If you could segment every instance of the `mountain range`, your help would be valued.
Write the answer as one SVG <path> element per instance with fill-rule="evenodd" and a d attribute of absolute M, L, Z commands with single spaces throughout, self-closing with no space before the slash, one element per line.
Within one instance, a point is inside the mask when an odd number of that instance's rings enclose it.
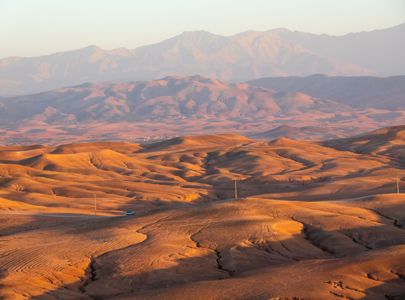
<path fill-rule="evenodd" d="M 340 88 L 342 93 L 357 80 L 367 83 L 356 87 L 356 99 L 363 104 L 358 106 L 356 101 L 341 101 L 324 96 L 319 97 L 303 92 L 298 88 L 290 89 L 284 87 L 279 91 L 267 87 L 268 78 L 251 83 L 227 83 L 216 79 L 196 76 L 169 76 L 158 80 L 108 83 L 88 83 L 35 94 L 0 99 L 0 143 L 55 143 L 102 140 L 122 140 L 139 141 L 158 140 L 180 135 L 201 134 L 216 132 L 234 132 L 258 138 L 271 139 L 283 136 L 304 139 L 319 139 L 344 137 L 384 126 L 401 125 L 405 117 L 405 108 L 397 92 L 405 86 L 405 77 L 378 78 L 374 77 L 358 77 L 345 79 L 346 85 L 340 85 L 341 78 L 326 77 L 328 81 L 337 81 L 339 88 L 333 89 L 338 96 Z M 379 86 L 384 106 L 370 96 L 369 88 L 372 85 Z M 322 83 L 326 78 L 322 76 L 312 76 L 302 79 L 311 81 L 313 86 L 323 86 L 317 80 Z"/>
<path fill-rule="evenodd" d="M 91 46 L 77 50 L 36 57 L 8 57 L 0 60 L 0 97 L 33 93 L 86 82 L 151 80 L 171 75 L 188 76 L 196 74 L 232 82 L 252 80 L 262 77 L 293 76 L 305 76 L 316 73 L 332 75 L 365 75 L 388 76 L 405 74 L 405 62 L 402 57 L 405 52 L 405 23 L 391 28 L 366 32 L 352 33 L 341 36 L 318 35 L 279 28 L 263 32 L 248 31 L 231 36 L 221 36 L 204 31 L 186 32 L 158 43 L 133 49 L 125 49 L 105 50 L 95 46 Z"/>

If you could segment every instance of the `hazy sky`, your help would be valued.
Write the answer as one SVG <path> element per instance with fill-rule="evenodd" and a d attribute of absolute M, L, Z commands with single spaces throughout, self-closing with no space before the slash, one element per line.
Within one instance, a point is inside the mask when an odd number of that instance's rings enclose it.
<path fill-rule="evenodd" d="M 315 33 L 324 33 L 338 35 L 353 32 L 391 27 L 405 22 L 405 0 L 63 0 L 0 0 L 0 57 L 13 56 L 32 56 L 79 48 L 89 45 L 96 45 L 108 49 L 121 47 L 134 48 L 141 45 L 157 42 L 185 31 L 196 30 L 204 30 L 223 35 L 229 35 L 248 30 L 267 30 L 279 27 Z"/>

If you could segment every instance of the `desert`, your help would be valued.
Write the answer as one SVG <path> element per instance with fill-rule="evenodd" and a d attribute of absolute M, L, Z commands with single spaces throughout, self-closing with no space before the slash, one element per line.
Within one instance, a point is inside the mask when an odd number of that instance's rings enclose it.
<path fill-rule="evenodd" d="M 302 299 L 400 299 L 405 292 L 404 195 L 396 188 L 404 189 L 405 126 L 378 129 L 357 137 L 316 142 L 280 138 L 272 141 L 256 140 L 233 134 L 194 136 L 186 136 L 148 144 L 135 144 L 119 142 L 76 143 L 57 146 L 3 146 L 0 151 L 1 171 L 1 236 L 0 240 L 1 294 L 2 299 Z M 136 215 L 125 215 L 127 210 L 133 210 Z"/>
<path fill-rule="evenodd" d="M 281 1 L 261 0 L 85 0 L 0 0 L 0 300 L 342 300 L 405 300 L 405 0 L 285 0 Z"/>

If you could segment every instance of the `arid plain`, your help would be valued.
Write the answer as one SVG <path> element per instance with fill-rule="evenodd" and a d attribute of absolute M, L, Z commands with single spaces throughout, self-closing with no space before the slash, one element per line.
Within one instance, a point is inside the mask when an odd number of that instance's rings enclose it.
<path fill-rule="evenodd" d="M 255 140 L 233 134 L 219 135 L 187 136 L 144 145 L 119 142 L 69 144 L 58 146 L 1 146 L 0 151 L 0 292 L 3 299 L 340 299 L 405 299 L 405 194 L 397 193 L 397 177 L 399 189 L 405 190 L 405 125 L 377 130 L 358 137 L 321 142 L 299 141 L 283 138 L 271 141 Z M 124 211 L 133 210 L 135 215 L 126 216 Z M 238 196 L 235 200 L 235 182 Z"/>

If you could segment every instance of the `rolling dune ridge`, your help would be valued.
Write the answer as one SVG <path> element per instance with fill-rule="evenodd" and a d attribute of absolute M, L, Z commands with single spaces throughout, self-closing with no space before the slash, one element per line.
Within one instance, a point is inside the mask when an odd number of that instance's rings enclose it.
<path fill-rule="evenodd" d="M 358 137 L 320 142 L 298 141 L 282 137 L 272 141 L 256 140 L 233 134 L 193 136 L 185 136 L 150 144 L 134 144 L 122 142 L 107 142 L 72 144 L 53 146 L 1 146 L 0 153 L 0 293 L 3 299 L 314 299 L 398 299 L 405 294 L 405 195 L 396 193 L 396 178 L 404 191 L 405 171 L 405 126 L 381 129 Z M 125 210 L 135 210 L 135 216 L 125 216 Z M 239 199 L 234 199 L 235 180 Z"/>

